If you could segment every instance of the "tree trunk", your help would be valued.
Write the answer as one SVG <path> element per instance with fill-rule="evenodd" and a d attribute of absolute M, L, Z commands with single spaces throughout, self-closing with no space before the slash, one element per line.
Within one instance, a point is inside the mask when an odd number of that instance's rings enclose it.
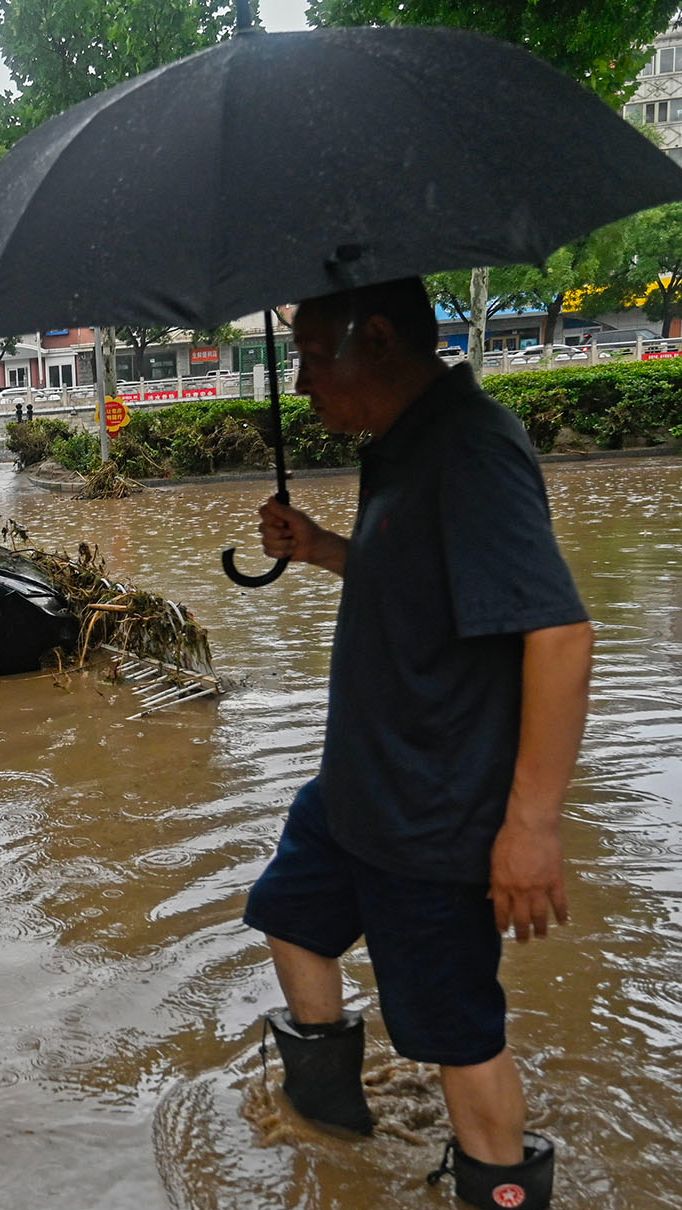
<path fill-rule="evenodd" d="M 489 275 L 490 270 L 486 267 L 472 269 L 470 288 L 470 310 L 468 352 L 468 359 L 477 378 L 481 378 L 483 363 L 483 351 L 485 336 L 487 304 L 488 300 Z"/>
<path fill-rule="evenodd" d="M 673 316 L 671 311 L 673 310 L 669 296 L 666 292 L 663 296 L 663 315 L 661 336 L 665 338 L 669 336 Z"/>
<path fill-rule="evenodd" d="M 561 313 L 564 296 L 564 292 L 557 294 L 547 308 L 547 321 L 546 319 L 544 342 L 545 346 L 553 346 L 557 321 Z"/>
<path fill-rule="evenodd" d="M 117 392 L 116 353 L 116 331 L 114 327 L 107 327 L 102 329 L 102 335 L 104 370 L 104 380 L 105 392 L 107 396 L 115 397 Z"/>

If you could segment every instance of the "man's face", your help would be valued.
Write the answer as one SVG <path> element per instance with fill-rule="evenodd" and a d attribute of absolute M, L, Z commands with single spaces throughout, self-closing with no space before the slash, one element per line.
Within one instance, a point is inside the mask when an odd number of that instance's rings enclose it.
<path fill-rule="evenodd" d="M 300 355 L 300 367 L 296 385 L 297 393 L 309 396 L 312 408 L 328 431 L 348 433 L 359 432 L 368 425 L 364 401 L 367 390 L 367 376 L 368 366 L 364 365 L 360 343 L 354 330 L 341 320 L 330 315 L 310 301 L 301 304 L 294 321 L 294 339 Z"/>

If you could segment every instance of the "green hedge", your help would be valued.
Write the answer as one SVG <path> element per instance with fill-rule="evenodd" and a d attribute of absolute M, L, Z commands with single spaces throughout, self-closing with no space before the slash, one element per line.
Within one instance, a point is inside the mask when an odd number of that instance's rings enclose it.
<path fill-rule="evenodd" d="M 682 436 L 682 358 L 641 363 L 530 371 L 485 377 L 485 390 L 520 417 L 538 450 L 550 451 L 560 429 L 569 428 L 606 448 L 620 448 L 628 437 L 642 438 L 651 445 Z M 227 467 L 269 468 L 272 464 L 272 430 L 269 401 L 209 399 L 183 402 L 152 411 L 134 411 L 128 424 L 111 443 L 111 457 L 121 472 L 131 478 L 168 478 L 209 473 Z M 289 463 L 295 467 L 336 467 L 355 464 L 358 459 L 358 437 L 326 433 L 304 397 L 281 396 L 282 430 Z M 98 440 L 89 433 L 74 432 L 64 420 L 40 418 L 30 422 L 7 424 L 7 444 L 24 467 L 52 456 L 69 468 L 87 472 L 98 459 Z"/>
<path fill-rule="evenodd" d="M 122 473 L 134 478 L 183 476 L 211 472 L 222 467 L 236 466 L 268 468 L 272 463 L 272 421 L 269 401 L 247 399 L 209 400 L 178 403 L 153 412 L 135 411 L 129 423 L 111 444 L 111 455 Z M 357 442 L 355 438 L 327 434 L 311 412 L 308 401 L 298 396 L 283 395 L 280 400 L 282 431 L 290 465 L 336 467 L 357 462 Z"/>
<path fill-rule="evenodd" d="M 249 401 L 211 400 L 181 403 L 152 412 L 136 411 L 131 416 L 130 422 L 111 443 L 110 453 L 120 472 L 132 478 L 177 477 L 211 473 L 229 467 L 269 468 L 272 457 L 260 428 L 264 428 L 266 406 Z M 250 412 L 253 418 L 259 414 L 260 426 L 244 418 Z"/>
<path fill-rule="evenodd" d="M 569 427 L 606 448 L 621 448 L 626 437 L 640 437 L 652 444 L 670 440 L 671 429 L 682 422 L 682 358 L 627 364 L 620 363 L 597 367 L 568 367 L 557 370 L 524 371 L 485 377 L 484 384 L 486 391 L 517 414 L 526 426 L 535 445 L 544 452 L 550 450 L 561 427 Z"/>

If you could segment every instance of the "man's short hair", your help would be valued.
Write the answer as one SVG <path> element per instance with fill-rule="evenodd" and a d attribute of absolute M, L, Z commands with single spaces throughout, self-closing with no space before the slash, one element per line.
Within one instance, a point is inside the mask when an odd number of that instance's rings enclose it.
<path fill-rule="evenodd" d="M 435 314 L 422 281 L 419 277 L 410 277 L 354 289 L 305 301 L 302 305 L 314 307 L 318 311 L 345 324 L 352 321 L 360 325 L 373 315 L 381 315 L 390 321 L 398 337 L 415 355 L 428 356 L 434 352 L 438 339 L 438 328 Z"/>

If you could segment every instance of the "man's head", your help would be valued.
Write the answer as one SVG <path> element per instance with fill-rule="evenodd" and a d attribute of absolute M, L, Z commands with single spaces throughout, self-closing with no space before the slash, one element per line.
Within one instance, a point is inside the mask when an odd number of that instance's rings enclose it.
<path fill-rule="evenodd" d="M 297 392 L 310 396 L 312 406 L 324 425 L 332 432 L 385 431 L 405 405 L 421 391 L 422 383 L 442 368 L 435 363 L 434 352 L 437 341 L 437 326 L 433 310 L 420 278 L 409 278 L 303 301 L 298 308 L 294 322 L 294 336 L 301 358 Z"/>

